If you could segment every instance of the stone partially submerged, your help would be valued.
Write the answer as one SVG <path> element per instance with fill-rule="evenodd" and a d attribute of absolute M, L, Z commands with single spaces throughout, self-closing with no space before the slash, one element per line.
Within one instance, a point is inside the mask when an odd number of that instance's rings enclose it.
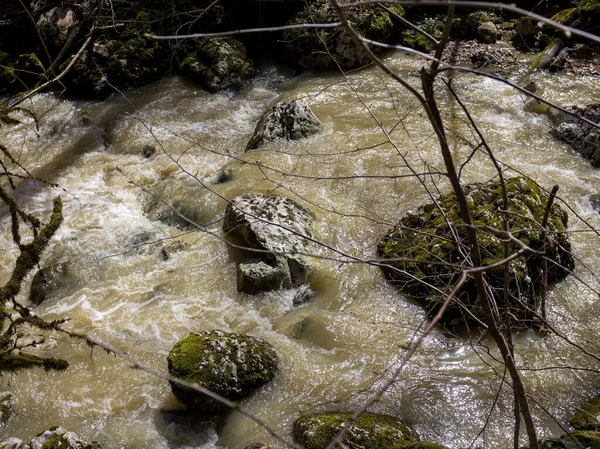
<path fill-rule="evenodd" d="M 75 433 L 67 431 L 61 427 L 54 427 L 44 432 L 33 438 L 29 444 L 24 443 L 21 439 L 12 437 L 0 442 L 0 449 L 103 449 L 103 446 L 94 440 L 90 443 L 83 442 Z"/>
<path fill-rule="evenodd" d="M 246 151 L 252 150 L 258 148 L 261 144 L 279 139 L 296 140 L 308 137 L 318 133 L 322 127 L 321 123 L 312 111 L 309 106 L 299 100 L 289 102 L 280 102 L 273 105 L 269 111 L 263 115 L 256 127 L 253 135 L 246 147 Z"/>
<path fill-rule="evenodd" d="M 272 380 L 277 370 L 279 357 L 272 346 L 266 342 L 249 336 L 219 331 L 208 331 L 202 333 L 192 334 L 176 343 L 168 355 L 168 369 L 171 376 L 194 384 L 198 384 L 227 399 L 235 401 L 245 398 L 257 389 Z M 171 382 L 172 391 L 178 400 L 184 404 L 207 413 L 215 413 L 227 409 L 222 403 L 174 382 Z"/>
<path fill-rule="evenodd" d="M 419 435 L 412 429 L 393 416 L 364 412 L 353 423 L 345 435 L 343 441 L 347 447 L 354 448 L 386 449 L 401 448 L 406 444 L 419 442 Z M 293 429 L 294 441 L 307 449 L 325 449 L 330 441 L 338 434 L 346 422 L 352 417 L 352 413 L 327 413 L 304 416 L 294 422 Z"/>
<path fill-rule="evenodd" d="M 594 104 L 587 106 L 574 106 L 567 108 L 577 116 L 573 116 L 553 108 L 549 109 L 550 117 L 554 127 L 553 132 L 558 139 L 570 144 L 572 148 L 586 158 L 590 160 L 593 166 L 600 167 L 600 128 L 575 117 L 578 116 L 583 117 L 600 126 L 600 104 Z"/>
<path fill-rule="evenodd" d="M 425 304 L 430 314 L 434 315 L 445 300 L 447 294 L 458 281 L 468 249 L 466 233 L 458 214 L 458 207 L 455 195 L 451 193 L 437 199 L 438 207 L 433 203 L 422 206 L 414 213 L 408 213 L 378 244 L 378 254 L 387 261 L 382 266 L 389 279 L 411 295 Z M 472 222 L 479 227 L 477 234 L 484 265 L 492 265 L 504 260 L 504 244 L 499 234 L 495 234 L 488 229 L 503 230 L 503 201 L 501 185 L 498 181 L 465 185 L 464 189 L 469 203 Z M 540 229 L 548 197 L 534 182 L 518 177 L 506 181 L 510 213 L 506 214 L 512 235 L 533 250 L 541 250 L 545 247 Z M 542 256 L 528 252 L 513 259 L 508 263 L 509 281 L 509 311 L 516 319 L 528 322 L 534 319 L 538 309 L 542 278 Z M 564 279 L 574 266 L 567 230 L 567 214 L 560 206 L 553 204 L 547 222 L 548 235 L 553 243 L 548 250 L 548 279 L 550 283 Z M 447 324 L 459 324 L 473 317 L 480 320 L 484 319 L 484 313 L 480 305 L 473 280 L 469 278 L 443 316 Z M 487 283 L 498 292 L 501 299 L 504 285 L 504 266 L 497 266 L 484 273 Z M 515 254 L 522 247 L 511 241 L 508 245 L 509 254 Z M 462 250 L 457 246 L 455 236 L 459 239 Z M 498 304 L 502 311 L 507 306 Z"/>
<path fill-rule="evenodd" d="M 307 209 L 289 198 L 274 195 L 246 194 L 232 200 L 227 206 L 223 229 L 230 237 L 238 241 L 240 245 L 251 250 L 251 257 L 238 266 L 238 290 L 249 293 L 285 288 L 297 287 L 307 282 L 308 272 L 308 264 L 301 254 L 307 252 L 313 235 L 312 224 L 315 216 Z"/>

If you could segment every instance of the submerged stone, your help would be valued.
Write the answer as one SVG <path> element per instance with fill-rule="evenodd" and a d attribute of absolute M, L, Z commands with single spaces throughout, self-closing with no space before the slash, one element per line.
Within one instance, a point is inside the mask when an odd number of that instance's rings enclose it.
<path fill-rule="evenodd" d="M 253 135 L 246 147 L 246 151 L 258 148 L 261 144 L 279 139 L 296 140 L 311 136 L 318 133 L 322 127 L 321 123 L 312 111 L 309 106 L 299 100 L 289 102 L 280 102 L 273 105 L 269 111 L 263 115 L 256 127 Z"/>
<path fill-rule="evenodd" d="M 83 281 L 80 274 L 74 268 L 70 262 L 64 262 L 47 266 L 37 271 L 32 280 L 29 296 L 30 302 L 35 305 L 39 305 L 56 292 L 61 291 L 66 295 L 75 291 L 83 286 Z"/>
<path fill-rule="evenodd" d="M 384 449 L 400 448 L 409 443 L 418 441 L 419 437 L 416 432 L 393 416 L 373 413 L 364 412 L 354 421 L 345 435 L 343 441 L 348 447 L 355 448 Z M 293 429 L 294 441 L 308 449 L 324 449 L 328 444 L 339 432 L 347 421 L 352 417 L 352 413 L 327 413 L 304 416 L 294 422 Z"/>
<path fill-rule="evenodd" d="M 390 280 L 427 306 L 430 314 L 434 315 L 445 300 L 446 295 L 458 281 L 468 249 L 465 229 L 461 224 L 456 196 L 452 192 L 437 199 L 438 207 L 433 203 L 422 206 L 415 212 L 408 213 L 400 221 L 378 244 L 378 254 L 386 260 L 382 267 Z M 503 216 L 507 217 L 511 234 L 533 250 L 541 250 L 544 246 L 540 229 L 548 197 L 534 182 L 519 177 L 506 180 L 506 187 L 509 204 L 509 214 L 503 214 L 502 188 L 499 181 L 464 185 L 473 224 L 479 227 L 477 233 L 484 265 L 492 265 L 504 260 L 504 243 L 501 237 L 485 228 L 503 230 Z M 534 314 L 538 309 L 542 277 L 542 264 L 540 255 L 526 253 L 508 262 L 509 305 L 504 305 L 498 300 L 500 310 L 508 310 L 518 320 L 530 321 L 535 319 Z M 553 204 L 547 222 L 548 235 L 554 243 L 548 250 L 548 279 L 550 283 L 564 279 L 574 265 L 567 233 L 567 214 L 560 206 Z M 448 308 L 442 320 L 449 324 L 460 324 L 473 318 L 484 319 L 484 313 L 479 302 L 473 279 L 468 279 Z M 504 277 L 504 266 L 497 266 L 485 272 L 484 276 L 491 288 L 499 292 L 498 297 L 503 299 Z M 511 241 L 508 245 L 509 254 L 514 254 L 522 248 L 517 244 Z M 460 247 L 456 242 L 455 236 L 459 239 Z"/>
<path fill-rule="evenodd" d="M 190 177 L 184 178 L 171 178 L 160 181 L 148 189 L 152 193 L 144 193 L 143 198 L 143 210 L 150 220 L 162 222 L 169 225 L 184 228 L 192 228 L 213 222 L 222 210 L 224 202 L 206 186 L 216 184 L 213 179 L 199 181 Z"/>
<path fill-rule="evenodd" d="M 273 378 L 277 370 L 279 358 L 273 347 L 266 342 L 249 336 L 219 331 L 209 331 L 197 334 L 192 334 L 176 343 L 171 350 L 168 357 L 169 375 L 194 384 L 198 384 L 232 401 L 243 399 Z M 184 404 L 207 413 L 215 413 L 227 409 L 224 405 L 217 401 L 171 381 L 172 391 L 176 398 Z"/>
<path fill-rule="evenodd" d="M 314 217 L 310 211 L 291 199 L 274 195 L 246 194 L 232 200 L 227 206 L 223 229 L 228 235 L 250 250 L 257 250 L 249 260 L 240 264 L 238 271 L 238 290 L 253 293 L 281 288 L 297 287 L 307 282 L 309 265 L 301 254 L 308 252 L 313 233 L 312 225 Z"/>

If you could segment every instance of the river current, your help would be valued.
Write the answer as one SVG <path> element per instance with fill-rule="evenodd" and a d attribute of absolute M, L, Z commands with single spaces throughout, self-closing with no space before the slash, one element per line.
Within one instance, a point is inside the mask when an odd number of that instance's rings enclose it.
<path fill-rule="evenodd" d="M 26 209 L 47 218 L 54 196 L 62 195 L 66 218 L 43 258 L 42 266 L 67 261 L 75 281 L 54 292 L 34 313 L 49 319 L 69 317 L 66 327 L 88 335 L 126 353 L 149 368 L 167 372 L 166 356 L 174 343 L 191 332 L 218 329 L 252 335 L 270 342 L 281 355 L 281 368 L 273 381 L 240 404 L 288 440 L 293 421 L 304 412 L 357 409 L 403 360 L 404 351 L 426 320 L 423 309 L 388 283 L 377 266 L 349 262 L 349 257 L 372 261 L 378 240 L 402 215 L 429 200 L 426 193 L 407 168 L 407 162 L 416 172 L 441 171 L 443 164 L 433 131 L 416 100 L 376 68 L 367 69 L 342 77 L 338 74 L 307 74 L 293 78 L 286 70 L 270 67 L 245 91 L 210 94 L 175 76 L 139 90 L 115 94 L 104 102 L 75 101 L 44 93 L 25 104 L 40 120 L 39 135 L 31 122 L 0 130 L 3 142 L 33 174 L 59 185 L 56 189 L 34 181 L 20 186 L 16 194 Z M 16 414 L 1 431 L 2 437 L 15 436 L 26 440 L 56 424 L 75 432 L 84 440 L 98 440 L 110 448 L 241 448 L 258 441 L 273 443 L 274 439 L 250 420 L 236 413 L 207 422 L 181 411 L 166 381 L 132 368 L 125 360 L 60 336 L 53 336 L 39 351 L 67 358 L 71 365 L 65 372 L 28 371 L 2 377 L 2 387 L 16 395 Z M 294 290 L 248 295 L 236 291 L 236 258 L 222 238 L 221 221 L 226 201 L 209 194 L 204 205 L 207 231 L 185 231 L 147 218 L 142 208 L 149 189 L 160 180 L 193 176 L 208 183 L 228 163 L 234 179 L 212 187 L 227 200 L 248 191 L 281 194 L 295 199 L 316 213 L 316 238 L 327 246 L 313 246 L 311 286 L 317 296 L 304 306 L 293 306 Z M 475 446 L 507 448 L 512 440 L 512 393 L 508 384 L 500 388 L 503 369 L 494 359 L 493 343 L 475 332 L 470 340 L 434 330 L 372 410 L 404 418 L 426 439 L 454 448 Z M 525 98 L 509 86 L 489 79 L 457 74 L 452 82 L 501 162 L 536 179 L 545 189 L 560 184 L 559 196 L 571 205 L 570 230 L 589 230 L 576 214 L 599 229 L 600 217 L 587 198 L 599 188 L 600 172 L 550 134 L 547 117 L 525 111 Z M 588 372 L 563 367 L 598 368 L 578 350 L 557 337 L 520 331 L 514 337 L 521 367 L 528 388 L 538 403 L 534 411 L 540 436 L 558 436 L 575 408 L 594 393 L 598 378 Z M 552 325 L 590 351 L 599 351 L 598 296 L 572 276 L 550 290 L 548 316 Z M 319 135 L 300 141 L 276 141 L 248 154 L 243 151 L 261 114 L 274 99 L 300 99 L 308 103 L 325 127 Z M 600 79 L 541 73 L 533 76 L 544 96 L 562 105 L 597 102 Z M 459 107 L 442 87 L 437 93 L 453 144 L 455 161 L 461 165 L 471 152 L 463 139 L 475 140 Z M 599 237 L 589 232 L 575 232 L 571 237 L 577 262 L 576 274 L 592 287 L 599 288 L 595 273 L 600 265 Z M 9 218 L 4 210 L 0 236 L 0 280 L 5 283 L 16 254 L 11 240 Z M 479 153 L 462 170 L 464 182 L 484 181 L 495 176 L 495 168 Z M 418 86 L 419 59 L 399 54 L 386 61 L 410 84 Z M 429 187 L 445 194 L 450 186 L 434 174 L 426 180 Z M 141 154 L 145 145 L 155 146 L 157 153 L 148 159 Z M 396 147 L 387 143 L 380 126 L 388 132 Z M 28 285 L 20 297 L 27 304 Z"/>

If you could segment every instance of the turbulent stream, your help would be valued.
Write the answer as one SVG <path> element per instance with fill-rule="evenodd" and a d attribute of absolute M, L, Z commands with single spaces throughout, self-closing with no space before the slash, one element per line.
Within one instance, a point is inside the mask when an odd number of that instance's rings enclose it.
<path fill-rule="evenodd" d="M 66 327 L 82 332 L 129 354 L 140 363 L 166 373 L 166 356 L 174 343 L 191 332 L 215 329 L 246 333 L 269 341 L 281 355 L 281 369 L 273 381 L 240 404 L 288 439 L 292 423 L 302 412 L 355 409 L 380 387 L 387 374 L 401 363 L 404 350 L 425 318 L 424 310 L 386 282 L 378 267 L 363 263 L 348 263 L 348 257 L 372 261 L 378 239 L 403 215 L 429 199 L 405 165 L 407 161 L 416 172 L 441 171 L 442 161 L 433 132 L 416 100 L 376 68 L 353 73 L 346 80 L 337 74 L 308 74 L 294 78 L 281 69 L 267 68 L 253 85 L 240 92 L 210 94 L 174 76 L 141 90 L 116 94 L 103 103 L 66 100 L 54 94 L 42 94 L 26 105 L 40 118 L 39 137 L 31 123 L 1 129 L 3 142 L 33 174 L 61 186 L 55 189 L 35 181 L 20 186 L 16 196 L 28 210 L 47 217 L 54 197 L 60 194 L 65 204 L 65 221 L 45 254 L 42 266 L 68 261 L 72 283 L 61 287 L 34 311 L 48 319 L 69 317 Z M 250 420 L 232 412 L 220 420 L 205 422 L 181 411 L 166 381 L 130 367 L 125 360 L 56 335 L 40 351 L 59 355 L 71 362 L 68 371 L 46 373 L 40 369 L 2 377 L 2 388 L 16 394 L 16 415 L 0 432 L 26 440 L 55 424 L 74 431 L 84 440 L 98 440 L 110 448 L 241 448 L 256 441 L 276 441 Z M 486 422 L 501 383 L 502 369 L 487 353 L 488 339 L 453 337 L 436 328 L 372 410 L 398 416 L 411 423 L 423 438 L 456 448 L 470 446 Z M 327 246 L 313 246 L 311 286 L 317 296 L 305 306 L 293 306 L 294 290 L 251 295 L 236 292 L 236 256 L 222 239 L 221 222 L 226 200 L 248 191 L 269 192 L 292 197 L 316 213 L 316 238 Z M 509 86 L 488 79 L 457 75 L 452 83 L 470 109 L 500 160 L 532 177 L 547 188 L 560 184 L 559 195 L 596 228 L 600 228 L 600 216 L 592 209 L 587 196 L 598 191 L 600 171 L 551 136 L 546 116 L 525 112 L 525 99 Z M 194 176 L 201 182 L 211 181 L 226 163 L 232 168 L 233 180 L 213 186 L 202 207 L 207 231 L 189 232 L 149 219 L 142 210 L 150 188 L 161 179 Z M 536 399 L 557 421 L 536 406 L 535 413 L 540 436 L 558 436 L 572 411 L 594 392 L 594 375 L 568 369 L 524 370 L 525 381 Z M 560 331 L 590 350 L 599 349 L 598 297 L 572 276 L 550 290 L 549 319 Z M 263 110 L 275 99 L 303 99 L 325 125 L 322 133 L 301 141 L 279 141 L 245 154 L 243 150 Z M 514 335 L 521 366 L 532 368 L 559 366 L 591 367 L 593 362 L 559 338 L 522 331 Z M 600 79 L 543 74 L 536 77 L 541 93 L 561 105 L 597 102 Z M 512 436 L 512 393 L 506 384 L 476 445 L 493 448 L 509 447 Z M 455 162 L 463 163 L 471 152 L 462 139 L 475 140 L 462 112 L 444 88 L 437 93 L 453 140 Z M 599 237 L 586 231 L 572 234 L 579 278 L 598 289 L 594 273 L 600 266 Z M 0 239 L 0 281 L 5 282 L 15 256 L 8 215 L 3 211 Z M 483 181 L 495 176 L 494 167 L 480 153 L 462 171 L 464 182 Z M 387 60 L 408 82 L 417 87 L 421 60 L 400 55 Z M 437 175 L 426 180 L 430 187 L 447 193 L 448 185 Z M 570 230 L 589 229 L 570 211 Z M 151 159 L 141 156 L 144 145 L 154 145 L 158 150 Z M 374 118 L 388 131 L 397 148 L 389 144 Z M 28 286 L 20 299 L 28 302 Z"/>

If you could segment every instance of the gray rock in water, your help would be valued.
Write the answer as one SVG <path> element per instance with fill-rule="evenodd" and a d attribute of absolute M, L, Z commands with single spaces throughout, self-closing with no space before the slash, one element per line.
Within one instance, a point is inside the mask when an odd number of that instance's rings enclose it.
<path fill-rule="evenodd" d="M 23 441 L 21 439 L 13 437 L 10 437 L 0 443 L 0 449 L 24 449 Z M 29 448 L 28 444 L 25 447 Z"/>
<path fill-rule="evenodd" d="M 482 41 L 486 43 L 495 43 L 500 36 L 500 32 L 496 26 L 493 22 L 484 22 L 476 29 Z"/>
<path fill-rule="evenodd" d="M 38 271 L 35 275 L 32 280 L 29 297 L 31 303 L 38 305 L 45 301 L 48 297 L 59 291 L 67 295 L 72 293 L 83 286 L 83 281 L 80 275 L 68 261 L 47 266 Z"/>
<path fill-rule="evenodd" d="M 554 108 L 549 109 L 550 118 L 554 126 L 553 133 L 557 138 L 570 144 L 573 149 L 578 152 L 584 157 L 590 160 L 593 166 L 600 167 L 600 129 L 592 125 Z M 600 104 L 593 104 L 585 107 L 579 106 L 571 106 L 569 110 L 595 123 L 600 124 Z"/>
<path fill-rule="evenodd" d="M 3 425 L 7 423 L 14 413 L 14 397 L 12 393 L 8 391 L 5 391 L 0 394 L 0 425 Z"/>
<path fill-rule="evenodd" d="M 313 233 L 312 224 L 315 216 L 307 209 L 290 199 L 273 195 L 247 194 L 236 198 L 227 207 L 223 228 L 230 237 L 239 240 L 240 244 L 251 249 L 260 250 L 253 253 L 253 258 L 241 264 L 238 271 L 238 290 L 250 293 L 302 285 L 308 280 L 308 265 L 304 257 L 297 253 L 307 253 Z"/>
<path fill-rule="evenodd" d="M 307 104 L 296 100 L 291 102 L 280 102 L 275 104 L 261 119 L 255 129 L 254 134 L 246 146 L 246 151 L 258 148 L 261 144 L 279 139 L 298 140 L 318 133 L 322 126 L 320 122 Z"/>

